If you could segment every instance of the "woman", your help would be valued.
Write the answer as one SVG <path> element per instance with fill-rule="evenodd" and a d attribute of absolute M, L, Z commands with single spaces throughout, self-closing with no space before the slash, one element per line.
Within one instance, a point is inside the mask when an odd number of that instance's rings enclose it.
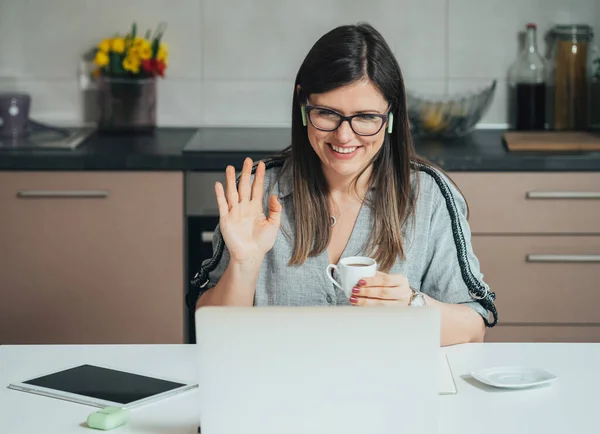
<path fill-rule="evenodd" d="M 233 167 L 226 168 L 226 185 L 215 184 L 220 220 L 213 243 L 214 257 L 204 262 L 194 281 L 195 290 L 188 295 L 188 305 L 198 307 L 213 305 L 344 305 L 369 306 L 423 305 L 440 308 L 442 321 L 441 345 L 483 341 L 486 326 L 494 326 L 497 320 L 493 294 L 482 280 L 478 261 L 471 248 L 465 200 L 443 173 L 416 157 L 410 136 L 403 80 L 397 61 L 381 35 L 368 24 L 337 27 L 317 41 L 302 64 L 296 78 L 292 110 L 292 144 L 281 155 L 253 167 L 253 162 L 246 158 L 237 186 Z M 329 263 L 336 264 L 341 257 L 367 255 L 377 260 L 379 271 L 375 277 L 361 279 L 350 299 L 327 279 L 325 269 Z"/>

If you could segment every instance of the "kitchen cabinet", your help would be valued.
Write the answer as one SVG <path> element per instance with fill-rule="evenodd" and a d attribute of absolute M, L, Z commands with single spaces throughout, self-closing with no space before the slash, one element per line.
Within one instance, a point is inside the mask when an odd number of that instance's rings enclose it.
<path fill-rule="evenodd" d="M 39 172 L 0 172 L 0 344 L 123 344 L 184 343 L 184 233 L 183 174 L 179 172 L 86 172 Z"/>
<path fill-rule="evenodd" d="M 479 259 L 484 278 L 497 296 L 496 304 L 499 314 L 499 325 L 487 331 L 486 341 L 539 341 L 600 342 L 600 211 L 600 173 L 545 172 L 541 173 L 492 173 L 456 172 L 449 174 L 467 199 L 470 211 L 469 219 L 474 250 Z"/>

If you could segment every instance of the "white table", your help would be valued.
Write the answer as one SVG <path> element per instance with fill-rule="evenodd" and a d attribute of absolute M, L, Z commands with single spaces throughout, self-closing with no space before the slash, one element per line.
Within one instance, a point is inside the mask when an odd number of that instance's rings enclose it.
<path fill-rule="evenodd" d="M 506 434 L 529 433 L 559 434 L 597 432 L 597 426 L 594 422 L 600 409 L 600 398 L 595 393 L 600 390 L 600 344 L 513 344 L 488 343 L 463 345 L 445 348 L 457 386 L 458 394 L 440 396 L 440 433 Z M 9 434 L 68 434 L 100 432 L 90 430 L 85 423 L 87 416 L 97 408 L 7 389 L 8 384 L 80 363 L 94 363 L 120 367 L 142 373 L 178 378 L 188 381 L 196 381 L 195 345 L 158 346 L 146 345 L 123 345 L 119 346 L 0 346 L 0 432 Z M 158 434 L 196 433 L 197 422 L 197 389 L 131 411 L 129 424 L 110 432 Z M 504 365 L 525 365 L 542 367 L 560 377 L 550 385 L 533 389 L 514 391 L 496 389 L 482 385 L 467 376 L 469 372 L 487 367 Z"/>

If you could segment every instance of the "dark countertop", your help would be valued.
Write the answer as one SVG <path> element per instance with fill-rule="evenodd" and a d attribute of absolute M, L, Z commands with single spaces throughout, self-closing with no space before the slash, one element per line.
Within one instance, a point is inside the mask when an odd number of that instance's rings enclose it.
<path fill-rule="evenodd" d="M 158 128 L 154 135 L 142 136 L 106 136 L 94 134 L 75 150 L 0 150 L 0 170 L 114 170 L 222 171 L 229 163 L 239 168 L 247 155 L 255 160 L 264 158 L 286 147 L 290 130 L 273 128 L 200 128 L 201 133 L 196 137 L 197 128 Z M 453 140 L 415 140 L 417 153 L 448 171 L 600 171 L 600 152 L 546 153 L 520 153 L 508 152 L 502 140 L 502 130 L 477 130 L 467 137 Z M 199 146 L 205 150 L 198 152 L 184 152 L 184 148 L 191 142 L 198 144 L 198 140 L 203 141 Z"/>

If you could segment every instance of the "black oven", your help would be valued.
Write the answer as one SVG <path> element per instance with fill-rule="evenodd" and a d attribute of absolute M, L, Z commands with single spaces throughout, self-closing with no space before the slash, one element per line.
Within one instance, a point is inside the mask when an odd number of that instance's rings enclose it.
<path fill-rule="evenodd" d="M 219 220 L 218 211 L 214 189 L 215 182 L 220 180 L 225 186 L 225 172 L 187 172 L 185 182 L 186 231 L 186 285 L 185 289 L 186 295 L 190 288 L 190 282 L 199 270 L 201 262 L 212 257 L 212 240 L 213 232 Z M 194 309 L 186 309 L 186 342 L 195 343 Z"/>
<path fill-rule="evenodd" d="M 239 174 L 244 160 L 247 156 L 256 161 L 278 153 L 290 144 L 291 136 L 290 127 L 278 128 L 250 128 L 216 127 L 214 128 L 199 128 L 183 149 L 185 154 L 193 155 L 198 152 L 223 155 L 227 153 L 227 157 L 219 163 L 221 167 L 212 169 L 218 171 L 190 171 L 185 173 L 185 199 L 187 227 L 186 294 L 189 289 L 189 282 L 199 269 L 202 261 L 212 256 L 212 245 L 210 239 L 219 219 L 214 187 L 217 180 L 225 186 L 225 169 L 227 164 L 233 165 Z M 186 329 L 188 342 L 195 344 L 194 311 L 186 308 Z M 193 158 L 203 158 L 196 154 Z"/>
<path fill-rule="evenodd" d="M 199 271 L 201 263 L 212 256 L 212 237 L 213 231 L 219 220 L 219 216 L 187 216 L 187 269 L 186 276 L 187 290 L 189 290 L 190 281 L 194 278 L 195 274 Z M 195 343 L 195 334 L 193 312 L 189 312 L 187 323 L 188 343 Z"/>

